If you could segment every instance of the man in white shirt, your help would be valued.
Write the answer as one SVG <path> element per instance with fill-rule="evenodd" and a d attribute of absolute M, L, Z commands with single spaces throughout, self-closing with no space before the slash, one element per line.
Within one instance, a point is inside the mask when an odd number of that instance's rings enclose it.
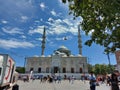
<path fill-rule="evenodd" d="M 93 72 L 90 72 L 89 80 L 90 82 L 90 90 L 96 90 L 96 78 Z"/>

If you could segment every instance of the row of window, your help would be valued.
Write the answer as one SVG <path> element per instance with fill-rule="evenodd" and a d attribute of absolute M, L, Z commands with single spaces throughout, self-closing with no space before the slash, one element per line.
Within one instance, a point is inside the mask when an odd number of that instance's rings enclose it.
<path fill-rule="evenodd" d="M 62 68 L 62 72 L 59 68 L 60 67 L 55 67 L 52 69 L 51 70 L 48 66 L 46 69 L 47 70 L 43 72 L 48 73 L 52 73 L 50 72 L 55 73 L 67 73 L 66 68 Z M 72 69 L 68 72 L 72 73 L 76 73 L 74 68 L 70 68 Z M 42 73 L 42 72 L 41 68 L 39 68 L 37 69 L 39 70 L 34 72 L 41 73 Z M 78 72 L 80 73 L 83 73 L 83 69 L 81 68 L 80 67 Z M 34 71 L 34 68 L 30 68 L 30 71 Z"/>

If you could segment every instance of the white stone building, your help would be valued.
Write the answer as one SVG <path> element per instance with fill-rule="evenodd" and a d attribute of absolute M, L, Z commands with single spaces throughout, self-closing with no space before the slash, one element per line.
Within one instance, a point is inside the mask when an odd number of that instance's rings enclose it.
<path fill-rule="evenodd" d="M 26 60 L 26 64 L 25 69 L 26 73 L 30 73 L 30 71 L 33 71 L 34 74 L 45 75 L 50 75 L 54 74 L 58 75 L 63 76 L 65 75 L 70 76 L 74 75 L 75 77 L 80 78 L 82 74 L 86 73 L 87 75 L 88 71 L 87 62 L 87 57 L 83 57 L 82 54 L 82 42 L 80 32 L 80 25 L 78 25 L 78 43 L 79 55 L 76 56 L 72 55 L 70 50 L 64 46 L 62 46 L 56 50 L 55 50 L 53 54 L 49 56 L 44 56 L 45 45 L 46 41 L 46 33 L 45 26 L 43 32 L 42 40 L 41 44 L 42 42 L 41 48 L 42 48 L 41 52 L 41 56 L 39 57 L 27 57 Z M 65 37 L 64 40 L 67 40 Z"/>
<path fill-rule="evenodd" d="M 83 73 L 88 73 L 87 61 L 87 57 L 84 57 L 80 55 L 76 56 L 71 55 L 71 51 L 66 48 L 67 47 L 61 46 L 60 48 L 55 51 L 54 51 L 53 55 L 49 56 L 45 57 L 47 56 L 33 57 L 27 57 L 26 60 L 26 65 L 25 69 L 26 73 L 28 73 L 32 70 L 34 74 L 45 75 L 49 75 L 54 74 L 63 76 L 66 75 L 68 76 L 73 75 L 76 77 L 80 77 Z"/>

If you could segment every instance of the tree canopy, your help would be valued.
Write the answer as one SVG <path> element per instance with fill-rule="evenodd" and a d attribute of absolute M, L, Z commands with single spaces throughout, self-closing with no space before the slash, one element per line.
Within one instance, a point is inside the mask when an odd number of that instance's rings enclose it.
<path fill-rule="evenodd" d="M 114 65 L 111 65 L 107 64 L 109 65 L 103 64 L 96 64 L 94 65 L 88 64 L 88 72 L 90 73 L 92 71 L 97 75 L 104 75 L 112 73 L 115 69 Z"/>
<path fill-rule="evenodd" d="M 81 22 L 82 30 L 85 31 L 86 36 L 87 34 L 88 36 L 90 32 L 90 39 L 85 42 L 86 45 L 91 46 L 93 42 L 94 43 L 95 43 L 105 47 L 105 49 L 104 51 L 108 53 L 117 51 L 116 50 L 116 49 L 120 49 L 120 0 L 62 0 L 63 3 L 68 3 L 69 5 L 69 14 L 73 14 L 74 18 L 73 16 L 74 20 L 77 17 L 81 16 L 83 19 L 82 24 Z"/>

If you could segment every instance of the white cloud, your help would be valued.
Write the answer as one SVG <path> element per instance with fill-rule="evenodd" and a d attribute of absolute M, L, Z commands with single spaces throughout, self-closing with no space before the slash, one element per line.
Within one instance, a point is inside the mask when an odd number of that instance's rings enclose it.
<path fill-rule="evenodd" d="M 90 30 L 88 34 L 91 35 L 93 35 L 91 34 L 95 31 L 94 30 L 93 28 L 91 31 Z"/>
<path fill-rule="evenodd" d="M 61 40 L 64 40 L 64 37 L 60 38 L 62 37 L 58 38 L 55 39 L 59 41 Z"/>
<path fill-rule="evenodd" d="M 6 24 L 9 22 L 5 20 L 2 20 L 1 23 Z"/>
<path fill-rule="evenodd" d="M 49 18 L 47 23 L 52 26 L 56 25 L 60 25 L 64 22 L 60 19 L 57 19 L 55 20 L 51 18 Z"/>
<path fill-rule="evenodd" d="M 26 39 L 26 36 L 24 35 L 22 35 L 21 38 Z"/>
<path fill-rule="evenodd" d="M 50 41 L 49 44 L 50 47 L 54 47 L 58 45 L 54 42 Z"/>
<path fill-rule="evenodd" d="M 22 42 L 14 40 L 4 40 L 0 39 L 0 47 L 7 49 L 14 48 L 23 48 L 34 47 L 34 45 L 32 43 L 23 41 Z"/>
<path fill-rule="evenodd" d="M 57 0 L 61 3 L 62 3 L 62 0 Z"/>
<path fill-rule="evenodd" d="M 42 41 L 42 38 L 36 38 L 36 40 Z"/>
<path fill-rule="evenodd" d="M 30 31 L 27 33 L 32 34 L 38 33 L 43 34 L 43 32 L 44 26 L 38 26 L 37 28 L 33 30 L 28 30 Z"/>
<path fill-rule="evenodd" d="M 50 17 L 48 20 L 48 22 L 46 22 L 47 24 L 52 25 L 54 23 L 54 19 Z"/>
<path fill-rule="evenodd" d="M 23 32 L 21 31 L 22 30 L 16 27 L 14 28 L 6 27 L 4 27 L 2 28 L 3 32 L 11 34 L 23 34 Z"/>
<path fill-rule="evenodd" d="M 53 16 L 57 16 L 56 12 L 53 10 L 50 12 Z"/>
<path fill-rule="evenodd" d="M 37 21 L 33 21 L 36 23 L 40 23 L 40 21 L 36 20 Z"/>
<path fill-rule="evenodd" d="M 78 32 L 78 28 L 79 20 L 73 20 L 72 18 L 70 19 L 71 18 L 59 19 L 54 19 L 50 17 L 49 19 L 48 17 L 48 21 L 45 23 L 49 24 L 46 30 L 46 34 L 51 35 L 56 35 L 54 34 L 58 35 L 63 34 L 69 33 L 67 32 L 74 34 L 75 36 Z M 29 30 L 29 34 L 33 34 L 38 33 L 43 34 L 43 30 L 44 26 L 38 26 L 37 28 Z"/>
<path fill-rule="evenodd" d="M 21 22 L 25 22 L 29 19 L 28 18 L 27 16 L 21 16 Z"/>
<path fill-rule="evenodd" d="M 40 3 L 40 7 L 43 11 L 46 7 L 44 3 Z"/>
<path fill-rule="evenodd" d="M 3 16 L 4 14 L 4 19 L 9 20 L 9 19 L 16 20 L 17 18 L 18 22 L 21 18 L 21 14 L 23 16 L 32 17 L 35 11 L 35 6 L 32 5 L 32 1 L 31 3 L 30 0 L 0 0 L 1 5 L 0 6 L 0 15 Z"/>
<path fill-rule="evenodd" d="M 64 22 L 60 19 L 58 19 L 55 21 L 57 23 L 55 24 L 59 24 Z"/>
<path fill-rule="evenodd" d="M 55 34 L 59 35 L 65 33 L 67 33 L 67 28 L 65 26 L 61 25 L 56 24 L 58 25 L 56 26 L 57 25 L 50 26 L 52 27 L 48 30 L 48 34 Z"/>
<path fill-rule="evenodd" d="M 51 26 L 47 29 L 49 29 L 48 32 L 50 34 L 56 34 L 60 35 L 58 34 L 68 33 L 69 32 L 74 34 L 77 33 L 78 28 L 77 27 L 78 24 L 77 23 L 79 22 L 68 19 L 65 19 L 61 20 L 63 19 L 58 19 L 54 20 L 51 18 L 49 18 L 47 23 Z M 52 22 L 51 23 L 51 21 L 52 21 Z"/>
<path fill-rule="evenodd" d="M 40 20 L 41 21 L 43 21 L 42 17 Z"/>
<path fill-rule="evenodd" d="M 54 21 L 51 17 L 47 20 L 50 22 Z"/>
<path fill-rule="evenodd" d="M 64 19 L 63 22 L 70 26 L 71 26 L 75 25 L 68 19 Z"/>

